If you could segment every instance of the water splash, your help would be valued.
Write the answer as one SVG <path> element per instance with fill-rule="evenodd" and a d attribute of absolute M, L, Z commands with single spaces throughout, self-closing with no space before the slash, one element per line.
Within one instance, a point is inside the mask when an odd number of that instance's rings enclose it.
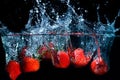
<path fill-rule="evenodd" d="M 84 19 L 84 14 L 78 15 L 75 10 L 73 6 L 70 5 L 70 0 L 60 0 L 61 2 L 66 4 L 67 6 L 68 7 L 66 12 L 61 15 L 58 14 L 52 6 L 51 7 L 51 15 L 53 15 L 55 16 L 50 17 L 49 13 L 48 15 L 46 7 L 49 2 L 49 1 L 46 3 L 42 3 L 42 1 L 40 0 L 36 0 L 32 10 L 30 10 L 29 18 L 27 23 L 25 26 L 25 30 L 22 31 L 22 33 L 18 33 L 10 32 L 4 25 L 0 30 L 1 35 L 3 44 L 6 52 L 7 62 L 9 61 L 11 56 L 15 56 L 16 57 L 21 48 L 26 45 L 29 46 L 27 54 L 30 55 L 35 54 L 38 47 L 44 43 L 52 42 L 57 46 L 60 48 L 60 46 L 65 46 L 67 41 L 70 41 L 71 38 L 73 48 L 74 47 L 79 47 L 83 48 L 86 52 L 91 52 L 92 55 L 98 48 L 98 46 L 101 50 L 101 55 L 104 56 L 105 56 L 109 48 L 107 47 L 110 46 L 111 46 L 113 41 L 116 36 L 115 33 L 120 30 L 120 28 L 115 29 L 114 27 L 115 23 L 117 17 L 120 16 L 120 12 L 119 10 L 118 14 L 115 19 L 111 24 L 107 18 L 107 24 L 103 24 L 100 20 L 100 17 L 98 13 L 98 20 L 96 23 L 92 23 Z M 95 9 L 99 10 L 100 6 L 99 6 Z M 62 35 L 67 34 L 67 36 L 61 36 L 62 33 Z M 98 43 L 96 44 L 95 40 L 97 40 Z M 83 11 L 87 12 L 89 11 L 85 10 Z M 10 50 L 11 49 L 13 50 Z"/>

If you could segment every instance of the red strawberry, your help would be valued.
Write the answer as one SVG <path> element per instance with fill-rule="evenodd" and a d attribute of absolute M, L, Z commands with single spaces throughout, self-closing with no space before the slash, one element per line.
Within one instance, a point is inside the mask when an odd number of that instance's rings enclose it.
<path fill-rule="evenodd" d="M 92 57 L 86 56 L 85 57 L 84 50 L 80 48 L 76 48 L 78 49 L 75 49 L 73 53 L 72 53 L 74 56 L 73 55 L 71 60 L 73 64 L 77 67 L 82 67 L 87 65 L 91 58 Z"/>
<path fill-rule="evenodd" d="M 16 80 L 17 77 L 21 74 L 20 65 L 17 61 L 13 60 L 11 60 L 11 62 L 10 60 L 6 66 L 6 71 L 8 72 L 11 79 L 12 80 Z"/>
<path fill-rule="evenodd" d="M 44 59 L 51 59 L 51 55 L 49 51 L 50 50 L 46 51 L 46 52 L 43 56 Z"/>
<path fill-rule="evenodd" d="M 70 60 L 69 56 L 66 52 L 62 51 L 58 51 L 56 55 L 56 53 L 53 55 L 52 56 L 53 65 L 58 68 L 67 68 L 70 64 Z"/>
<path fill-rule="evenodd" d="M 25 57 L 26 53 L 27 46 L 23 47 L 19 55 L 20 60 L 21 59 Z"/>
<path fill-rule="evenodd" d="M 47 46 L 46 45 L 42 45 L 38 50 L 38 53 L 43 56 L 41 57 L 44 59 L 51 59 L 51 55 Z"/>
<path fill-rule="evenodd" d="M 92 72 L 98 75 L 101 75 L 105 74 L 108 70 L 108 66 L 102 58 L 103 57 L 97 57 L 97 58 L 93 60 L 91 64 L 91 68 Z"/>
<path fill-rule="evenodd" d="M 31 57 L 26 56 L 26 57 L 23 58 L 22 62 L 22 66 L 23 72 L 34 72 L 39 70 L 40 68 L 40 64 L 39 60 L 36 59 Z"/>
<path fill-rule="evenodd" d="M 38 49 L 38 53 L 41 54 L 42 54 L 48 50 L 48 48 L 44 45 L 40 46 L 40 48 Z"/>

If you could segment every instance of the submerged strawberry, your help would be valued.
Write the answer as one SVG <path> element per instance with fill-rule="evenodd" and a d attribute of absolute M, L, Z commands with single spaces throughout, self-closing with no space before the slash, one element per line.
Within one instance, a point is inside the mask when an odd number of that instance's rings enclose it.
<path fill-rule="evenodd" d="M 26 46 L 22 48 L 20 54 L 19 55 L 20 60 L 21 59 L 25 57 L 26 53 L 27 46 Z"/>
<path fill-rule="evenodd" d="M 58 51 L 58 54 L 57 52 L 59 63 L 61 68 L 67 68 L 68 67 L 70 63 L 70 59 L 68 54 L 66 52 L 62 51 Z"/>
<path fill-rule="evenodd" d="M 98 75 L 103 75 L 103 74 L 107 73 L 108 69 L 108 66 L 102 58 L 103 57 L 97 57 L 97 58 L 93 60 L 91 64 L 91 68 L 92 72 Z"/>
<path fill-rule="evenodd" d="M 87 65 L 91 58 L 90 56 L 86 56 L 83 49 L 79 48 L 78 48 L 73 51 L 71 60 L 73 64 L 77 67 L 82 67 Z"/>
<path fill-rule="evenodd" d="M 40 54 L 41 55 L 43 59 L 51 59 L 51 55 L 47 46 L 46 45 L 42 45 L 38 50 L 38 54 Z"/>
<path fill-rule="evenodd" d="M 38 49 L 38 53 L 41 54 L 42 54 L 48 50 L 47 46 L 43 45 L 39 47 L 41 48 Z"/>
<path fill-rule="evenodd" d="M 15 61 L 16 60 L 11 60 L 11 62 L 10 60 L 6 66 L 6 71 L 8 72 L 11 79 L 12 80 L 16 80 L 16 79 L 21 73 L 20 65 L 19 62 Z"/>
<path fill-rule="evenodd" d="M 22 68 L 23 72 L 35 72 L 39 70 L 40 68 L 40 64 L 39 60 L 31 57 L 26 56 L 26 57 L 23 58 L 22 63 Z"/>
<path fill-rule="evenodd" d="M 70 60 L 69 56 L 66 52 L 62 51 L 58 51 L 57 53 L 52 53 L 52 57 L 53 65 L 58 68 L 67 68 L 70 64 Z"/>

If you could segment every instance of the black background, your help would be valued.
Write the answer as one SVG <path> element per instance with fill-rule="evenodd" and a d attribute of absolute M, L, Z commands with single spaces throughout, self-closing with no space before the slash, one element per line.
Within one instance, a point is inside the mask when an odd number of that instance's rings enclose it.
<path fill-rule="evenodd" d="M 89 63 L 87 67 L 81 68 L 74 68 L 71 64 L 69 68 L 65 69 L 57 69 L 54 67 L 52 65 L 51 61 L 42 61 L 41 64 L 41 68 L 39 71 L 32 73 L 22 73 L 18 78 L 18 80 L 48 80 L 52 79 L 61 80 L 69 80 L 67 79 L 74 80 L 116 80 L 116 78 L 119 78 L 118 80 L 120 79 L 117 75 L 118 73 L 119 75 L 119 64 L 120 42 L 120 38 L 115 38 L 110 53 L 109 51 L 110 61 L 110 69 L 108 73 L 104 75 L 100 76 L 94 75 L 90 70 Z M 26 2 L 22 0 L 0 0 L 0 21 L 9 28 L 9 30 L 13 31 L 14 32 L 19 32 L 24 29 L 24 27 L 27 22 L 29 14 L 29 10 L 32 9 L 34 0 L 26 0 Z M 105 5 L 104 4 L 106 0 L 71 0 L 71 5 L 74 5 L 75 7 L 76 8 L 80 6 L 88 10 L 89 14 L 88 12 L 84 17 L 88 20 L 92 22 L 94 22 L 97 20 L 96 9 L 96 4 L 100 4 L 101 7 L 99 13 L 100 11 L 100 18 L 103 23 L 106 23 L 104 16 L 105 13 L 111 23 L 113 21 L 118 12 L 118 11 L 120 8 L 118 0 L 108 0 L 109 4 Z M 5 70 L 5 53 L 3 48 L 1 38 L 0 40 L 0 80 L 10 80 L 9 76 Z M 52 4 L 52 7 L 59 11 L 59 15 L 60 15 L 66 11 L 66 5 L 62 3 L 59 2 L 59 0 L 49 0 Z M 120 18 L 118 17 L 116 21 L 115 27 L 120 27 Z M 80 12 L 76 10 L 77 14 L 81 14 Z M 46 9 L 48 9 L 48 15 L 50 12 L 49 8 Z M 43 0 L 43 2 L 47 2 L 48 0 Z M 119 31 L 118 33 L 115 34 L 119 34 Z M 49 4 L 47 5 L 49 6 Z M 52 16 L 51 14 L 50 16 Z M 1 28 L 1 24 L 0 26 Z"/>

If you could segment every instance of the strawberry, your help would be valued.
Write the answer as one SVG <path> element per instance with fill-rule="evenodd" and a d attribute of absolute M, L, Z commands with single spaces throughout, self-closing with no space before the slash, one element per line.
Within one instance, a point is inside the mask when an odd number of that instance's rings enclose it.
<path fill-rule="evenodd" d="M 29 47 L 26 46 L 22 48 L 20 53 L 19 56 L 20 59 L 24 58 L 26 54 L 26 49 Z"/>
<path fill-rule="evenodd" d="M 40 68 L 40 64 L 39 60 L 31 57 L 30 57 L 27 56 L 23 58 L 22 62 L 22 66 L 23 72 L 34 72 L 39 70 Z"/>
<path fill-rule="evenodd" d="M 51 55 L 48 49 L 45 54 L 43 56 L 44 59 L 51 59 Z"/>
<path fill-rule="evenodd" d="M 38 49 L 38 53 L 41 54 L 47 51 L 48 49 L 46 45 L 44 45 L 40 46 L 40 48 Z"/>
<path fill-rule="evenodd" d="M 97 58 L 93 60 L 90 66 L 91 66 L 91 68 L 92 72 L 98 75 L 101 75 L 105 74 L 108 70 L 108 66 L 102 58 L 103 57 L 97 57 Z"/>
<path fill-rule="evenodd" d="M 51 59 L 51 53 L 50 55 L 49 50 L 47 46 L 46 45 L 42 45 L 38 50 L 38 54 L 40 54 L 41 55 L 43 59 Z"/>
<path fill-rule="evenodd" d="M 70 59 L 68 54 L 66 52 L 62 51 L 58 51 L 56 55 L 56 53 L 52 53 L 52 57 L 53 65 L 58 68 L 67 68 L 68 67 L 70 63 Z"/>
<path fill-rule="evenodd" d="M 12 80 L 16 80 L 16 79 L 21 73 L 20 65 L 19 62 L 15 61 L 16 60 L 11 60 L 11 62 L 10 60 L 6 66 L 6 71 L 8 72 L 11 79 Z"/>
<path fill-rule="evenodd" d="M 78 48 L 74 50 L 72 54 L 71 60 L 73 64 L 77 67 L 82 67 L 87 65 L 91 58 L 92 57 L 86 56 L 85 55 L 84 50 L 80 48 Z"/>

